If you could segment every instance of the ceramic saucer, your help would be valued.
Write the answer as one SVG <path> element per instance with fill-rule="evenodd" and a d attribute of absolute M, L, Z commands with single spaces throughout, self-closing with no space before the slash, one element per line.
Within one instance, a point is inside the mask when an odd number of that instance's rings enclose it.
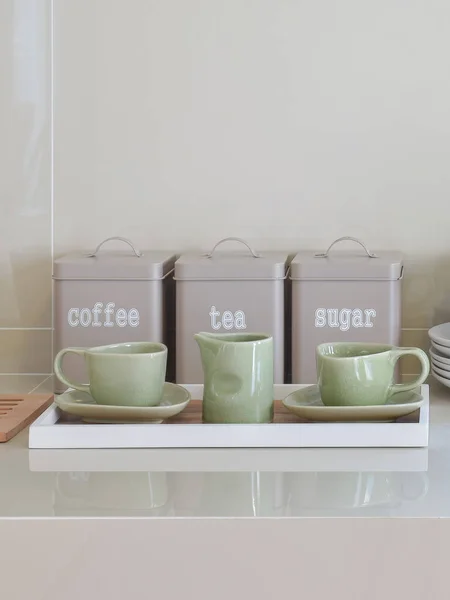
<path fill-rule="evenodd" d="M 381 421 L 392 421 L 416 411 L 424 403 L 424 398 L 418 393 L 414 391 L 400 392 L 393 394 L 385 405 L 359 406 L 325 406 L 322 402 L 318 385 L 314 385 L 297 390 L 286 397 L 283 401 L 284 406 L 299 417 L 312 421 L 342 422 Z"/>
<path fill-rule="evenodd" d="M 431 368 L 433 368 L 437 373 L 443 377 L 450 379 L 450 371 L 447 365 L 443 365 L 443 364 L 438 362 L 433 359 L 431 361 Z"/>
<path fill-rule="evenodd" d="M 430 352 L 431 365 L 438 368 L 447 373 L 445 375 L 450 377 L 450 367 L 449 363 L 445 363 L 442 359 L 437 357 L 435 354 Z"/>
<path fill-rule="evenodd" d="M 432 368 L 435 372 L 437 374 L 443 378 L 448 379 L 450 383 L 450 371 L 448 371 L 444 368 L 443 368 L 438 364 L 434 362 L 432 362 Z"/>
<path fill-rule="evenodd" d="M 159 423 L 181 412 L 187 405 L 191 398 L 190 393 L 184 388 L 178 385 L 166 382 L 164 386 L 163 396 L 160 404 L 156 406 L 146 407 L 121 406 L 103 405 L 97 404 L 90 394 L 74 390 L 68 391 L 54 397 L 54 401 L 62 411 L 81 417 L 85 422 L 100 423 L 137 423 L 144 422 Z"/>
<path fill-rule="evenodd" d="M 446 379 L 448 378 L 442 376 L 437 373 L 435 367 L 432 366 L 431 371 L 433 377 L 443 385 L 446 387 L 450 388 L 450 379 Z"/>
<path fill-rule="evenodd" d="M 431 340 L 432 346 L 433 349 L 438 351 L 440 355 L 446 356 L 448 359 L 450 356 L 450 348 L 438 343 L 433 340 Z"/>
<path fill-rule="evenodd" d="M 433 362 L 437 363 L 442 364 L 444 369 L 450 370 L 450 358 L 442 354 L 434 347 L 430 347 L 429 349 L 429 353 Z"/>
<path fill-rule="evenodd" d="M 450 348 L 450 322 L 446 323 L 440 324 L 429 329 L 428 333 L 431 340 L 436 343 L 440 345 L 445 347 Z"/>

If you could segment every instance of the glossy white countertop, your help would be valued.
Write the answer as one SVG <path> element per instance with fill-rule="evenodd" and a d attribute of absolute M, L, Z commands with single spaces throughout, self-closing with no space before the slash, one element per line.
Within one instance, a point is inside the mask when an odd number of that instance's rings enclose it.
<path fill-rule="evenodd" d="M 435 382 L 430 383 L 430 439 L 428 449 L 304 449 L 112 450 L 29 450 L 27 429 L 5 444 L 0 444 L 0 518 L 41 517 L 254 517 L 450 517 L 450 391 Z M 26 391 L 26 382 L 22 378 L 19 391 Z M 45 384 L 36 391 L 46 390 Z"/>

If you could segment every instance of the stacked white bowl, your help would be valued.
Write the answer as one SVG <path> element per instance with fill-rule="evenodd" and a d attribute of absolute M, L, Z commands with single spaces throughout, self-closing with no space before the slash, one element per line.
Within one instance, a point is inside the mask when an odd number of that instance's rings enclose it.
<path fill-rule="evenodd" d="M 450 387 L 450 323 L 444 323 L 433 327 L 429 331 L 431 346 L 429 350 L 431 362 L 431 372 L 435 379 L 437 380 L 445 386 Z"/>

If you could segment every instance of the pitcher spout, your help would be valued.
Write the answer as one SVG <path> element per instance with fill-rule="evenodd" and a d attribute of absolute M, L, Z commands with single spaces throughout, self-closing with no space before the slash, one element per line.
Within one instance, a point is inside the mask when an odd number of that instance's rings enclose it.
<path fill-rule="evenodd" d="M 215 334 L 213 334 L 206 332 L 199 332 L 195 334 L 194 333 L 194 338 L 201 349 L 205 348 L 210 347 L 217 344 L 217 340 Z"/>
<path fill-rule="evenodd" d="M 215 357 L 219 352 L 223 344 L 216 339 L 214 334 L 206 332 L 199 332 L 194 334 L 194 338 L 198 345 L 199 349 L 203 372 L 206 378 L 208 372 L 213 368 Z"/>

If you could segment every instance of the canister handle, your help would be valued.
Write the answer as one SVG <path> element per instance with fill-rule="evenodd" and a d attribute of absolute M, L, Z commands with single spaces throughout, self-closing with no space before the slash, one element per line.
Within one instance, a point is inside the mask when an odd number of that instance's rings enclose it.
<path fill-rule="evenodd" d="M 219 245 L 227 241 L 236 241 L 241 243 L 245 245 L 248 249 L 254 258 L 260 258 L 260 255 L 252 249 L 250 245 L 244 240 L 240 238 L 236 237 L 228 237 L 223 239 L 216 243 L 216 244 L 210 252 L 205 255 L 208 258 L 212 258 L 214 252 Z"/>
<path fill-rule="evenodd" d="M 313 257 L 322 258 L 327 258 L 332 247 L 336 244 L 342 241 L 352 241 L 357 243 L 362 246 L 366 253 L 368 257 L 373 258 L 379 258 L 375 253 L 370 252 L 363 242 L 356 238 L 348 236 L 344 236 L 335 240 L 328 248 L 325 253 L 316 253 Z"/>
<path fill-rule="evenodd" d="M 129 245 L 133 251 L 136 257 L 141 257 L 142 253 L 135 247 L 131 241 L 127 239 L 122 237 L 114 236 L 115 237 L 110 237 L 104 240 L 98 245 L 94 251 L 94 252 L 87 254 L 87 257 L 96 257 L 102 245 L 109 241 L 114 240 L 122 241 Z"/>

